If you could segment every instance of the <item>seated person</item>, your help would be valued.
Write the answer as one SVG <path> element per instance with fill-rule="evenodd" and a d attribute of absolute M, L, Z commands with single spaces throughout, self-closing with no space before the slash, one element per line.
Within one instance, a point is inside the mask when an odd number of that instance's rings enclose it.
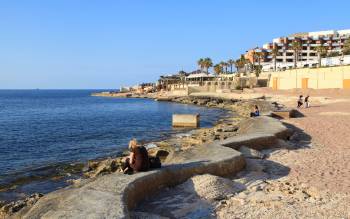
<path fill-rule="evenodd" d="M 250 113 L 250 117 L 256 117 L 260 116 L 260 112 L 259 109 L 257 105 L 256 106 L 255 104 L 254 111 Z"/>
<path fill-rule="evenodd" d="M 136 139 L 132 139 L 129 143 L 129 147 L 130 153 L 129 157 L 124 160 L 124 164 L 122 168 L 124 173 L 129 173 L 133 171 L 138 172 L 143 171 L 147 171 L 149 168 L 149 159 L 147 149 L 143 146 L 139 146 Z"/>

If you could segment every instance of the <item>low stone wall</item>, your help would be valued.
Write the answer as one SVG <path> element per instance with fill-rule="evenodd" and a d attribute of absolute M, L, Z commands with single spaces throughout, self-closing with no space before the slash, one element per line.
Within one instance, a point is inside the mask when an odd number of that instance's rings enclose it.
<path fill-rule="evenodd" d="M 262 116 L 257 118 L 249 119 L 242 123 L 238 132 L 243 135 L 237 137 L 229 138 L 224 141 L 218 141 L 178 153 L 169 164 L 160 169 L 152 171 L 139 173 L 131 175 L 124 175 L 119 173 L 115 173 L 99 177 L 93 180 L 86 180 L 79 184 L 53 192 L 43 197 L 30 209 L 24 209 L 14 216 L 14 218 L 129 218 L 129 211 L 135 207 L 138 202 L 151 195 L 163 187 L 170 186 L 174 186 L 183 182 L 194 175 L 201 174 L 211 174 L 221 176 L 234 174 L 241 170 L 245 167 L 245 160 L 241 153 L 232 149 L 243 145 L 260 149 L 273 146 L 278 138 L 286 139 L 292 133 L 279 121 L 272 118 Z"/>
<path fill-rule="evenodd" d="M 304 68 L 292 69 L 284 71 L 270 72 L 264 72 L 263 75 L 270 78 L 268 87 L 279 90 L 296 89 L 300 88 L 305 89 L 324 89 L 339 88 L 350 89 L 350 66 L 337 66 L 335 67 L 309 68 Z"/>

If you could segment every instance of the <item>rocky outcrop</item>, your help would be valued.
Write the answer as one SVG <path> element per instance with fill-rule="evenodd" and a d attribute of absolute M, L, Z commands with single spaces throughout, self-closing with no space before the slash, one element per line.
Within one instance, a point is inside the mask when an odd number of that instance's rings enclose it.
<path fill-rule="evenodd" d="M 236 149 L 242 146 L 246 146 L 253 149 L 260 150 L 272 147 L 278 144 L 278 139 L 288 139 L 292 135 L 292 131 L 285 126 L 279 121 L 273 118 L 265 116 L 261 116 L 259 117 L 251 118 L 243 121 L 240 125 L 238 132 L 239 135 L 227 139 L 222 142 L 222 146 L 230 147 Z"/>
<path fill-rule="evenodd" d="M 258 159 L 263 159 L 267 156 L 259 151 L 249 148 L 245 146 L 241 146 L 239 149 L 239 150 L 243 155 L 243 156 L 247 158 Z"/>
<path fill-rule="evenodd" d="M 153 194 L 163 187 L 174 186 L 182 183 L 193 176 L 200 174 L 211 174 L 217 176 L 222 176 L 231 175 L 243 169 L 245 165 L 245 160 L 240 152 L 233 150 L 242 146 L 257 149 L 272 147 L 279 138 L 285 139 L 289 137 L 291 133 L 281 122 L 275 119 L 264 116 L 250 119 L 241 123 L 238 131 L 241 135 L 240 136 L 230 137 L 223 141 L 216 141 L 196 147 L 177 153 L 169 159 L 168 164 L 161 169 L 129 175 L 124 175 L 120 173 L 114 173 L 86 180 L 63 189 L 51 193 L 41 198 L 31 209 L 17 213 L 12 217 L 27 218 L 128 218 L 130 215 L 129 210 L 133 209 L 140 201 Z"/>
<path fill-rule="evenodd" d="M 194 175 L 207 173 L 220 176 L 223 176 L 237 172 L 244 168 L 245 164 L 244 159 L 240 153 L 229 148 L 222 147 L 218 141 L 181 153 L 177 154 L 169 165 L 164 166 L 162 169 L 130 175 L 125 175 L 118 173 L 114 173 L 83 181 L 82 182 L 60 190 L 51 193 L 43 197 L 27 212 L 21 212 L 13 217 L 30 218 L 129 218 L 129 209 L 133 209 L 138 202 L 165 186 L 173 186 L 182 183 Z"/>
<path fill-rule="evenodd" d="M 115 159 L 110 158 L 100 161 L 89 161 L 88 164 L 88 168 L 87 172 L 84 173 L 84 175 L 90 178 L 93 178 L 101 174 L 105 173 L 109 173 L 116 172 L 120 167 L 122 158 L 120 157 L 116 158 L 113 158 Z"/>
<path fill-rule="evenodd" d="M 11 214 L 12 215 L 16 214 L 17 212 L 22 211 L 22 212 L 27 210 L 37 202 L 43 195 L 39 193 L 36 193 L 22 200 L 14 201 L 2 206 L 0 209 L 0 219 L 5 218 L 9 218 Z"/>

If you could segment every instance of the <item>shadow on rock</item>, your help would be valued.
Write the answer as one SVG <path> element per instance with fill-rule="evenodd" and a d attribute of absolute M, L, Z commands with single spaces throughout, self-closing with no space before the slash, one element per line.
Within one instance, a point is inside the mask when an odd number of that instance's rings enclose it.
<path fill-rule="evenodd" d="M 216 218 L 215 212 L 217 208 L 231 198 L 247 191 L 260 191 L 268 185 L 268 181 L 273 180 L 277 180 L 286 176 L 290 173 L 290 168 L 280 163 L 268 159 L 270 154 L 281 151 L 292 150 L 296 150 L 310 146 L 311 142 L 311 137 L 300 129 L 290 124 L 284 123 L 285 126 L 294 131 L 294 134 L 290 136 L 287 140 L 278 139 L 273 147 L 261 151 L 257 151 L 251 148 L 241 146 L 240 151 L 245 156 L 246 164 L 246 168 L 237 174 L 229 178 L 224 178 L 207 174 L 193 176 L 185 182 L 177 186 L 163 189 L 151 197 L 141 202 L 134 210 L 131 218 Z"/>
<path fill-rule="evenodd" d="M 293 131 L 293 135 L 284 143 L 290 146 L 288 147 L 286 148 L 288 149 L 295 149 L 293 150 L 304 148 L 309 148 L 311 145 L 312 141 L 312 137 L 301 129 L 291 124 L 287 123 L 284 122 L 283 125 L 284 125 L 288 128 Z M 284 146 L 282 145 L 281 145 L 282 147 Z"/>
<path fill-rule="evenodd" d="M 222 201 L 246 189 L 244 185 L 226 178 L 215 176 L 208 174 L 203 174 L 192 177 L 182 184 L 174 187 L 165 189 L 149 199 L 143 201 L 135 210 L 132 215 L 132 218 L 145 218 L 152 216 L 155 218 L 215 218 L 214 211 L 215 213 L 215 207 Z"/>

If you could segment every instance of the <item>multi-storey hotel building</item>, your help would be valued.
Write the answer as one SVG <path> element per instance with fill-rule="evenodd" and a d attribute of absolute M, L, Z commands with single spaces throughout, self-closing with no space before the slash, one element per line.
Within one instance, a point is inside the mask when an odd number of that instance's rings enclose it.
<path fill-rule="evenodd" d="M 274 68 L 273 58 L 270 51 L 277 46 L 278 52 L 276 59 L 276 67 L 279 69 L 287 69 L 294 66 L 294 60 L 296 56 L 297 66 L 300 67 L 307 67 L 316 66 L 318 63 L 318 55 L 316 51 L 316 48 L 322 45 L 327 50 L 327 54 L 334 56 L 340 56 L 333 62 L 335 63 L 344 61 L 342 57 L 340 57 L 345 41 L 350 39 L 350 29 L 345 30 L 340 30 L 336 31 L 334 30 L 314 32 L 293 34 L 292 36 L 276 38 L 270 43 L 265 44 L 262 48 L 255 48 L 246 52 L 245 57 L 252 63 L 259 63 L 263 66 L 263 70 L 270 70 Z M 295 57 L 292 44 L 295 41 L 299 42 L 301 49 Z M 259 56 L 255 55 L 259 52 Z"/>

